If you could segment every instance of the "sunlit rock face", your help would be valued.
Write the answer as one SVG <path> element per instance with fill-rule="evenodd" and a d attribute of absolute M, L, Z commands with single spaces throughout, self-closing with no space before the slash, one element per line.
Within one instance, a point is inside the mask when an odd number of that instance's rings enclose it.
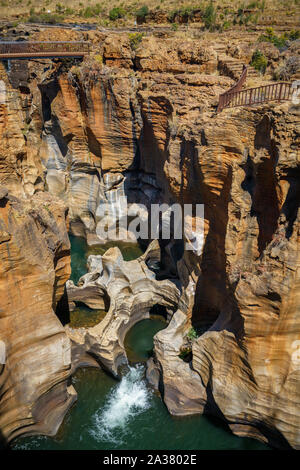
<path fill-rule="evenodd" d="M 213 124 L 203 122 L 201 143 L 193 135 L 186 147 L 185 159 L 193 162 L 198 185 L 198 193 L 205 205 L 206 235 L 202 256 L 198 266 L 188 253 L 178 263 L 178 269 L 191 297 L 187 314 L 195 326 L 208 321 L 209 329 L 192 343 L 192 358 L 190 364 L 182 363 L 182 378 L 189 374 L 191 383 L 199 383 L 192 387 L 194 394 L 185 386 L 187 379 L 179 382 L 173 372 L 178 369 L 178 357 L 186 342 L 181 321 L 171 322 L 167 330 L 157 333 L 155 341 L 155 363 L 164 380 L 164 399 L 170 411 L 175 414 L 191 413 L 206 410 L 226 419 L 235 433 L 257 437 L 280 447 L 299 447 L 299 395 L 296 391 L 299 385 L 299 202 L 300 198 L 299 171 L 299 142 L 296 130 L 299 124 L 298 110 L 286 105 L 276 110 L 267 109 L 227 111 L 215 119 Z M 194 376 L 195 372 L 200 376 L 201 382 Z M 151 362 L 151 375 L 155 376 Z M 187 177 L 186 188 L 191 183 Z M 182 181 L 182 173 L 177 185 Z M 186 324 L 186 333 L 190 327 Z"/>
<path fill-rule="evenodd" d="M 114 202 L 115 192 L 119 190 L 112 187 L 124 179 L 120 173 L 132 166 L 137 150 L 137 139 L 138 131 L 133 123 L 132 110 L 130 106 L 130 94 L 134 86 L 129 76 L 118 76 L 112 90 L 109 76 L 105 73 L 87 84 L 84 77 L 78 77 L 70 73 L 59 76 L 55 83 L 50 81 L 43 84 L 41 88 L 44 97 L 45 119 L 43 135 L 42 158 L 45 166 L 46 176 L 46 181 L 49 191 L 65 199 L 70 208 L 71 229 L 74 234 L 84 236 L 89 239 L 89 235 L 95 234 L 97 209 L 102 202 L 107 200 L 108 204 Z"/>
<path fill-rule="evenodd" d="M 150 41 L 145 48 L 142 56 L 136 51 L 135 58 L 126 34 L 104 38 L 91 35 L 91 40 L 100 47 L 106 66 L 100 66 L 96 61 L 72 67 L 50 62 L 21 64 L 18 73 L 10 73 L 10 81 L 23 92 L 12 91 L 12 100 L 8 101 L 5 112 L 11 114 L 16 123 L 9 126 L 5 118 L 5 130 L 16 147 L 19 139 L 20 149 L 16 148 L 15 153 L 22 151 L 22 166 L 26 168 L 13 177 L 19 182 L 15 186 L 16 193 L 22 187 L 26 193 L 43 187 L 64 200 L 69 207 L 70 229 L 73 234 L 83 236 L 91 243 L 95 243 L 95 237 L 99 208 L 104 201 L 110 204 L 115 196 L 114 191 L 124 190 L 126 196 L 130 191 L 130 180 L 141 178 L 145 180 L 142 190 L 150 200 L 157 200 L 156 194 L 150 195 L 151 187 L 166 194 L 160 200 L 170 199 L 168 192 L 169 184 L 162 169 L 162 163 L 166 160 L 170 134 L 176 130 L 179 110 L 182 116 L 187 86 L 195 93 L 195 83 L 202 87 L 201 93 L 196 92 L 198 103 L 206 104 L 212 95 L 211 90 L 221 90 L 233 81 L 225 77 L 199 76 L 199 65 L 203 64 L 202 72 L 206 73 L 217 67 L 216 53 L 206 45 L 195 62 L 190 42 L 185 47 L 178 42 L 170 53 L 170 41 L 161 48 L 159 62 L 157 54 L 158 44 Z M 187 94 L 188 98 L 185 104 L 185 113 L 193 102 L 193 98 Z M 123 189 L 120 179 L 114 173 L 128 180 Z M 154 77 L 154 86 L 150 94 L 148 89 Z M 119 189 L 110 184 L 119 179 Z M 24 76 L 27 72 L 27 86 L 24 88 Z M 177 70 L 181 75 L 175 78 L 172 74 Z M 190 75 L 182 74 L 189 71 L 193 73 L 193 81 Z M 139 199 L 136 190 L 135 203 Z M 140 72 L 133 72 L 135 66 Z M 7 87 L 12 89 L 7 79 Z M 177 66 L 173 71 L 172 63 Z"/>
<path fill-rule="evenodd" d="M 116 375 L 120 366 L 127 362 L 124 342 L 126 334 L 134 324 L 144 319 L 149 318 L 151 309 L 158 304 L 163 307 L 171 314 L 176 310 L 180 297 L 179 282 L 164 280 L 160 281 L 156 280 L 155 273 L 148 268 L 149 261 L 156 258 L 159 251 L 158 243 L 154 241 L 149 247 L 145 254 L 135 260 L 125 262 L 118 247 L 111 248 L 102 256 L 89 256 L 88 265 L 89 272 L 80 279 L 77 286 L 70 280 L 67 284 L 68 301 L 80 301 L 93 308 L 102 308 L 106 306 L 108 311 L 104 319 L 97 325 L 91 328 L 86 328 L 80 335 L 74 330 L 67 328 L 67 333 L 74 342 L 84 345 L 83 350 L 97 359 L 105 369 Z"/>
<path fill-rule="evenodd" d="M 70 274 L 70 247 L 66 227 L 66 209 L 63 203 L 46 193 L 39 193 L 27 199 L 13 197 L 5 187 L 0 186 L 0 335 L 2 355 L 0 367 L 0 426 L 2 438 L 10 440 L 21 434 L 55 434 L 66 412 L 76 398 L 75 390 L 68 386 L 71 364 L 71 344 L 55 311 L 62 301 L 65 283 Z"/>
<path fill-rule="evenodd" d="M 127 34 L 111 38 L 107 35 L 89 36 L 103 61 L 102 65 L 93 60 L 73 67 L 51 62 L 28 64 L 28 90 L 14 91 L 0 107 L 0 181 L 18 196 L 46 190 L 62 199 L 69 208 L 70 229 L 73 234 L 86 237 L 90 244 L 97 242 L 97 224 L 102 219 L 101 207 L 107 203 L 110 217 L 124 193 L 133 202 L 151 203 L 158 202 L 205 205 L 203 254 L 166 247 L 162 256 L 167 256 L 166 271 L 181 282 L 181 303 L 168 328 L 155 336 L 155 357 L 149 365 L 149 377 L 156 385 L 160 377 L 164 384 L 164 400 L 171 413 L 180 415 L 206 411 L 216 414 L 229 422 L 233 432 L 263 439 L 278 447 L 299 447 L 299 348 L 299 108 L 288 103 L 225 110 L 217 116 L 215 112 L 218 96 L 233 84 L 233 80 L 217 73 L 220 57 L 217 47 L 202 43 L 195 49 L 192 41 L 176 41 L 172 39 L 144 38 L 141 48 L 132 52 Z M 206 326 L 207 331 L 192 343 L 192 356 L 187 363 L 179 357 L 191 325 L 198 327 Z M 234 55 L 237 45 L 246 61 L 250 44 L 231 44 Z M 115 316 L 107 316 L 107 329 L 115 328 Z M 120 264 L 118 253 L 109 253 L 116 265 Z M 102 343 L 97 332 L 93 345 Z M 4 77 L 6 89 L 11 89 L 8 79 Z M 114 365 L 113 354 L 106 362 Z"/>

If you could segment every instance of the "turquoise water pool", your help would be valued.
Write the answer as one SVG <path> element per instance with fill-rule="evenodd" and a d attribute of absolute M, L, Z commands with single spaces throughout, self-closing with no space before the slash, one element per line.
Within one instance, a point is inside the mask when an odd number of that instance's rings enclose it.
<path fill-rule="evenodd" d="M 144 320 L 134 326 L 126 339 L 126 344 L 131 351 L 129 355 L 134 363 L 120 382 L 100 370 L 90 368 L 80 369 L 72 380 L 78 395 L 78 401 L 68 413 L 57 435 L 53 438 L 39 436 L 19 439 L 15 444 L 15 448 L 22 449 L 95 449 L 101 450 L 128 449 L 134 450 L 141 449 L 150 450 L 229 449 L 263 449 L 267 447 L 252 439 L 235 437 L 220 423 L 205 416 L 181 417 L 172 417 L 168 412 L 159 395 L 148 386 L 144 377 L 145 368 L 143 363 L 136 363 L 135 360 L 145 360 L 153 346 L 153 333 L 165 326 L 164 322 L 156 319 L 149 329 L 152 320 Z"/>
<path fill-rule="evenodd" d="M 14 449 L 70 449 L 112 450 L 116 449 L 145 450 L 160 450 L 267 449 L 266 445 L 252 439 L 235 437 L 223 423 L 206 416 L 172 417 L 168 412 L 160 396 L 145 381 L 145 362 L 152 353 L 154 334 L 166 326 L 165 320 L 158 315 L 150 319 L 141 321 L 132 328 L 126 338 L 125 343 L 130 365 L 120 382 L 101 370 L 90 368 L 80 369 L 73 378 L 73 384 L 78 394 L 78 400 L 66 416 L 58 434 L 53 438 L 41 436 L 20 438 L 12 444 Z M 75 282 L 85 271 L 85 263 L 89 253 L 84 240 L 72 238 L 72 277 Z M 128 259 L 139 256 L 139 248 L 131 246 L 127 253 Z M 101 254 L 99 248 L 93 248 L 93 252 Z M 88 309 L 85 314 L 88 318 L 90 313 Z M 84 315 L 80 321 L 84 321 Z"/>

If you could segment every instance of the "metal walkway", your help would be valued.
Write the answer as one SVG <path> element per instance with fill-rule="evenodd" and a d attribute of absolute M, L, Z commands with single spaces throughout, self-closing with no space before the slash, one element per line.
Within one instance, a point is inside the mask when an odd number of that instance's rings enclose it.
<path fill-rule="evenodd" d="M 293 91 L 292 88 L 292 84 L 288 82 L 280 82 L 247 89 L 241 89 L 246 80 L 247 74 L 247 67 L 244 66 L 244 69 L 238 82 L 229 90 L 219 96 L 219 102 L 217 112 L 221 111 L 225 108 L 241 106 L 248 106 L 265 103 L 271 101 L 286 101 L 291 100 Z"/>
<path fill-rule="evenodd" d="M 90 43 L 78 41 L 68 42 L 52 41 L 54 42 L 34 42 L 20 41 L 18 42 L 0 42 L 0 60 L 7 59 L 24 59 L 47 58 L 57 58 L 72 57 L 81 58 L 90 53 Z"/>

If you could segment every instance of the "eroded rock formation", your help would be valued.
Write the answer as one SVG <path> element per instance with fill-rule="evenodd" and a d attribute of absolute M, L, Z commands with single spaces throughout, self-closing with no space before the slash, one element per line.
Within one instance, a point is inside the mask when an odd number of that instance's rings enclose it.
<path fill-rule="evenodd" d="M 80 279 L 76 287 L 72 281 L 67 282 L 68 297 L 70 301 L 81 301 L 94 308 L 98 308 L 105 304 L 105 298 L 110 300 L 110 307 L 104 319 L 94 327 L 85 329 L 78 338 L 77 332 L 67 327 L 66 332 L 74 342 L 81 344 L 84 351 L 96 358 L 104 368 L 117 375 L 119 366 L 127 362 L 124 342 L 126 334 L 136 322 L 150 317 L 151 308 L 156 305 L 164 306 L 171 314 L 176 310 L 180 295 L 180 290 L 177 283 L 166 280 L 159 281 L 155 279 L 155 273 L 150 270 L 146 264 L 156 255 L 157 249 L 154 241 L 145 254 L 136 260 L 125 262 L 118 247 L 111 248 L 102 256 L 90 256 L 88 260 L 89 272 Z"/>
<path fill-rule="evenodd" d="M 0 370 L 0 429 L 4 440 L 10 440 L 21 434 L 55 434 L 66 412 L 76 398 L 76 393 L 72 386 L 68 386 L 71 366 L 71 345 L 62 325 L 55 312 L 62 301 L 66 281 L 70 274 L 70 247 L 66 227 L 66 209 L 63 203 L 46 193 L 38 193 L 31 198 L 17 198 L 11 195 L 8 190 L 0 186 L 0 339 L 5 348 L 4 363 Z"/>
<path fill-rule="evenodd" d="M 199 176 L 199 195 L 205 203 L 207 225 L 208 229 L 201 261 L 198 266 L 191 266 L 191 259 L 184 258 L 177 267 L 184 285 L 193 282 L 199 273 L 189 311 L 192 323 L 196 325 L 208 320 L 212 322 L 211 328 L 193 343 L 192 371 L 186 364 L 185 373 L 194 381 L 192 399 L 190 390 L 173 376 L 178 366 L 178 355 L 184 343 L 184 333 L 180 344 L 183 319 L 182 315 L 155 337 L 155 361 L 164 378 L 164 395 L 166 404 L 172 413 L 178 414 L 208 410 L 226 419 L 234 432 L 240 435 L 251 435 L 284 447 L 289 443 L 297 447 L 297 431 L 299 424 L 299 396 L 297 389 L 299 382 L 299 213 L 300 188 L 299 183 L 299 142 L 296 129 L 299 125 L 299 111 L 285 106 L 276 111 L 264 110 L 227 112 L 214 121 L 214 127 L 203 125 L 202 136 L 205 145 L 195 144 L 195 136 L 189 144 Z M 170 342 L 169 336 L 178 339 Z M 194 376 L 197 371 L 201 381 Z M 161 346 L 168 343 L 167 349 Z"/>
<path fill-rule="evenodd" d="M 253 35 L 231 37 L 228 46 L 225 35 L 211 45 L 204 39 L 194 48 L 194 41 L 148 36 L 134 51 L 127 34 L 83 33 L 92 41 L 96 56 L 79 65 L 48 61 L 28 64 L 26 86 L 18 82 L 16 74 L 14 88 L 3 69 L 5 100 L 0 102 L 1 159 L 0 180 L 17 196 L 30 195 L 40 190 L 48 190 L 62 199 L 70 209 L 71 233 L 86 237 L 89 243 L 97 242 L 96 229 L 103 203 L 113 206 L 120 196 L 127 195 L 131 202 L 142 202 L 148 207 L 151 202 L 205 204 L 205 241 L 201 256 L 194 251 L 185 251 L 172 240 L 162 251 L 162 265 L 166 278 L 171 273 L 181 287 L 179 307 L 167 328 L 156 335 L 154 358 L 149 362 L 148 378 L 155 386 L 163 379 L 165 402 L 171 413 L 179 415 L 202 412 L 214 413 L 226 420 L 235 433 L 259 438 L 279 447 L 299 447 L 299 263 L 299 106 L 288 103 L 224 110 L 219 116 L 215 113 L 218 95 L 230 87 L 243 62 L 249 62 L 253 48 Z M 104 366 L 116 372 L 119 358 L 124 357 L 123 338 L 131 324 L 147 314 L 152 303 L 170 303 L 164 296 L 164 286 L 175 286 L 170 280 L 159 281 L 150 276 L 143 259 L 126 264 L 114 248 L 102 258 L 103 266 L 93 267 L 78 287 L 69 285 L 70 298 L 74 301 L 83 295 L 89 306 L 104 305 L 103 293 L 110 298 L 110 309 L 104 321 L 77 340 L 96 354 Z M 192 342 L 192 359 L 187 363 L 179 357 L 191 326 L 199 330 L 205 326 L 206 332 Z M 135 308 L 142 283 L 149 285 L 141 315 Z M 269 50 L 275 68 L 280 59 Z M 294 43 L 285 54 L 296 54 Z M 252 75 L 251 79 L 261 84 L 262 78 Z M 109 283 L 110 275 L 115 278 L 116 284 Z"/>

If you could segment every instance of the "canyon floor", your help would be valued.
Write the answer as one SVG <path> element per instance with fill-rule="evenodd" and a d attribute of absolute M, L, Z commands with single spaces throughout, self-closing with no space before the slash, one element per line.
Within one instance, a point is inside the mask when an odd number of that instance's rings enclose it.
<path fill-rule="evenodd" d="M 21 438 L 38 435 L 59 436 L 62 421 L 77 399 L 76 379 L 82 394 L 86 367 L 91 367 L 102 376 L 104 390 L 108 375 L 121 383 L 115 392 L 120 398 L 126 385 L 134 389 L 137 379 L 141 408 L 147 406 L 148 386 L 168 411 L 168 415 L 156 407 L 155 420 L 162 413 L 166 430 L 172 419 L 191 419 L 192 433 L 206 432 L 193 421 L 195 415 L 213 416 L 235 435 L 224 438 L 230 448 L 237 436 L 258 440 L 257 445 L 278 448 L 299 448 L 300 253 L 300 155 L 299 151 L 300 113 L 298 99 L 217 110 L 219 95 L 231 88 L 240 77 L 245 63 L 248 67 L 247 88 L 283 81 L 291 83 L 299 81 L 300 40 L 297 31 L 297 15 L 283 15 L 281 23 L 265 15 L 261 23 L 248 28 L 243 24 L 208 32 L 196 23 L 180 26 L 142 24 L 132 31 L 127 24 L 113 30 L 104 25 L 90 27 L 5 22 L 1 23 L 1 41 L 90 41 L 91 53 L 83 59 L 45 59 L 2 61 L 0 71 L 0 345 L 5 350 L 5 363 L 0 366 L 0 432 L 4 445 L 13 445 Z M 129 228 L 125 226 L 126 243 L 104 243 L 99 234 L 98 225 L 116 215 L 120 224 L 124 214 L 116 209 L 124 195 L 130 204 L 143 204 L 145 217 L 153 204 L 204 204 L 203 236 L 200 252 L 196 244 L 188 247 L 171 232 L 168 240 L 153 240 L 149 235 L 136 247 Z M 131 368 L 127 338 L 141 322 L 150 321 L 154 314 L 159 314 L 165 326 L 155 333 L 143 374 Z M 105 423 L 106 403 L 100 401 L 96 420 L 100 429 Z M 70 236 L 73 244 L 85 244 L 85 253 L 71 253 Z M 189 220 L 191 231 L 199 219 L 193 213 Z M 188 436 L 188 421 L 184 423 L 184 434 Z M 189 445 L 202 446 L 196 438 Z M 117 403 L 110 399 L 110 412 Z"/>

